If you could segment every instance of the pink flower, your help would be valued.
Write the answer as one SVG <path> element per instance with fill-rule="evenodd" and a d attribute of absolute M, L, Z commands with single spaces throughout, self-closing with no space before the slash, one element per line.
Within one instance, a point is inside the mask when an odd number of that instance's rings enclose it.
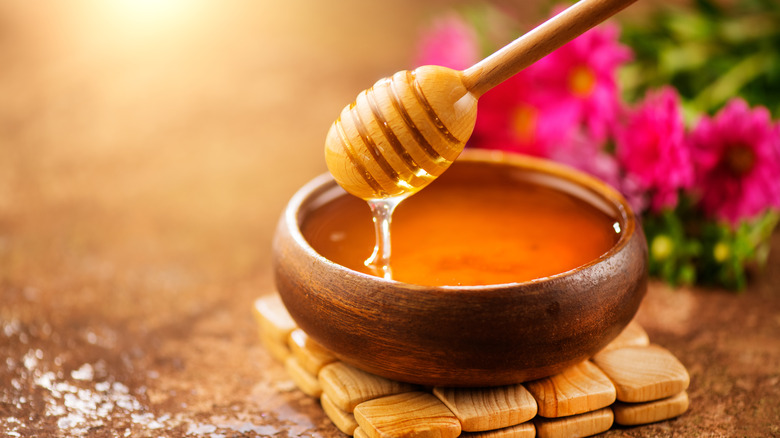
<path fill-rule="evenodd" d="M 537 62 L 527 69 L 534 77 L 536 87 L 545 93 L 539 97 L 548 101 L 548 107 L 552 105 L 563 106 L 574 112 L 577 121 L 583 124 L 588 136 L 601 143 L 606 139 L 617 121 L 621 106 L 616 79 L 616 70 L 633 57 L 630 49 L 618 42 L 619 28 L 613 25 L 605 25 L 591 29 Z"/>
<path fill-rule="evenodd" d="M 732 99 L 714 118 L 702 118 L 691 135 L 692 148 L 696 158 L 696 185 L 701 194 L 701 206 L 706 213 L 735 225 L 744 219 L 750 219 L 770 208 L 780 208 L 780 125 L 773 125 L 768 110 L 762 106 L 751 110 L 743 99 Z"/>
<path fill-rule="evenodd" d="M 537 97 L 539 90 L 534 87 L 533 79 L 527 72 L 523 71 L 488 92 L 480 98 L 476 124 L 470 145 L 478 147 L 504 150 L 545 157 L 549 156 L 552 149 L 571 140 L 576 130 L 576 115 L 571 107 L 548 105 L 549 101 Z"/>
<path fill-rule="evenodd" d="M 422 36 L 416 61 L 416 65 L 438 65 L 460 70 L 467 68 L 479 60 L 479 50 L 476 32 L 473 27 L 457 14 L 453 13 L 441 17 L 432 23 L 432 27 Z"/>
<path fill-rule="evenodd" d="M 612 25 L 592 29 L 532 65 L 481 97 L 472 145 L 479 147 L 507 150 L 551 158 L 563 155 L 557 150 L 562 148 L 569 150 L 571 144 L 577 143 L 594 150 L 569 156 L 590 159 L 601 149 L 617 121 L 620 105 L 615 78 L 617 68 L 631 57 L 631 52 L 617 41 L 618 29 Z M 583 135 L 588 141 L 581 142 Z"/>
<path fill-rule="evenodd" d="M 565 144 L 558 147 L 551 151 L 549 158 L 553 160 L 570 166 L 587 173 L 593 175 L 617 189 L 621 186 L 620 169 L 618 162 L 613 156 L 607 153 L 601 147 L 594 147 L 592 140 L 581 136 L 571 140 Z"/>
<path fill-rule="evenodd" d="M 647 202 L 645 193 L 639 186 L 634 176 L 624 174 L 615 156 L 606 152 L 603 148 L 594 147 L 592 140 L 582 137 L 553 150 L 549 158 L 570 166 L 594 176 L 621 192 L 636 213 L 639 214 L 647 208 Z"/>
<path fill-rule="evenodd" d="M 639 107 L 629 113 L 625 124 L 618 128 L 616 134 L 616 156 L 630 177 L 634 179 L 641 189 L 650 192 L 651 208 L 655 211 L 676 207 L 678 200 L 678 190 L 690 187 L 693 181 L 693 168 L 690 151 L 685 136 L 684 124 L 680 110 L 679 96 L 673 88 L 666 87 L 655 93 L 648 93 Z"/>

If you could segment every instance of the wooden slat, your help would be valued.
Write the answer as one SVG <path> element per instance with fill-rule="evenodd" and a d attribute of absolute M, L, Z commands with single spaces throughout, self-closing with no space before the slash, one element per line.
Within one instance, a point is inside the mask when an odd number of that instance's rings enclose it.
<path fill-rule="evenodd" d="M 628 347 L 601 352 L 594 356 L 592 360 L 614 382 L 617 392 L 617 400 L 634 403 L 652 401 L 672 396 L 686 390 L 689 384 L 689 376 L 687 371 L 674 355 L 667 350 L 657 345 L 642 347 Z"/>
<path fill-rule="evenodd" d="M 611 405 L 616 399 L 616 389 L 608 377 L 596 366 L 588 361 L 584 361 L 567 369 L 556 375 L 533 381 L 524 384 L 536 400 L 539 415 L 552 418 L 573 415 L 592 411 Z"/>
<path fill-rule="evenodd" d="M 275 337 L 271 336 L 263 330 L 259 330 L 260 334 L 259 335 L 261 343 L 269 354 L 283 364 L 291 354 L 288 344 L 279 342 Z"/>
<path fill-rule="evenodd" d="M 338 429 L 348 435 L 353 435 L 358 425 L 353 414 L 352 413 L 346 412 L 337 407 L 326 393 L 322 393 L 320 399 L 323 410 Z"/>
<path fill-rule="evenodd" d="M 650 344 L 649 337 L 646 332 L 636 320 L 632 320 L 617 337 L 600 351 L 607 351 L 632 346 L 647 346 Z"/>
<path fill-rule="evenodd" d="M 595 411 L 567 417 L 552 419 L 543 418 L 538 416 L 533 420 L 536 427 L 537 437 L 542 438 L 571 438 L 591 436 L 608 430 L 612 426 L 614 417 L 612 410 L 608 407 Z"/>
<path fill-rule="evenodd" d="M 312 339 L 302 330 L 298 328 L 292 331 L 289 336 L 289 340 L 288 344 L 291 352 L 298 360 L 301 366 L 311 373 L 317 375 L 323 366 L 338 360 L 333 354 L 324 347 Z"/>
<path fill-rule="evenodd" d="M 461 434 L 461 424 L 455 416 L 438 398 L 427 392 L 410 392 L 378 398 L 364 402 L 356 406 L 354 410 L 355 417 L 361 429 L 367 433 L 370 438 L 392 437 L 443 438 L 454 438 Z"/>
<path fill-rule="evenodd" d="M 320 370 L 319 378 L 323 391 L 327 394 L 337 407 L 347 412 L 352 412 L 359 403 L 384 396 L 398 393 L 414 391 L 417 387 L 409 384 L 395 381 L 371 374 L 341 362 L 334 362 L 325 366 Z"/>
<path fill-rule="evenodd" d="M 534 438 L 536 435 L 536 428 L 532 422 L 527 422 L 521 424 L 504 428 L 494 430 L 479 432 L 464 432 L 459 436 L 462 438 Z"/>
<path fill-rule="evenodd" d="M 631 426 L 656 422 L 676 417 L 684 413 L 689 408 L 689 400 L 687 392 L 684 391 L 676 395 L 663 399 L 655 401 L 642 403 L 629 403 L 617 402 L 612 407 L 615 417 L 615 422 L 622 425 Z"/>
<path fill-rule="evenodd" d="M 260 329 L 270 337 L 281 343 L 287 343 L 289 334 L 297 327 L 296 324 L 288 312 L 277 293 L 270 293 L 255 300 L 253 308 L 255 317 L 258 322 Z"/>
<path fill-rule="evenodd" d="M 433 392 L 457 417 L 461 423 L 463 431 L 476 432 L 505 428 L 523 423 L 531 419 L 536 415 L 537 409 L 536 402 L 529 392 L 521 384 L 490 388 L 434 388 Z"/>
<path fill-rule="evenodd" d="M 353 434 L 354 438 L 370 438 L 369 436 L 362 428 L 358 427 L 354 430 Z"/>
<path fill-rule="evenodd" d="M 310 373 L 302 367 L 297 359 L 293 356 L 289 356 L 285 362 L 285 368 L 291 379 L 300 390 L 311 397 L 319 398 L 322 393 L 322 388 L 316 376 Z"/>

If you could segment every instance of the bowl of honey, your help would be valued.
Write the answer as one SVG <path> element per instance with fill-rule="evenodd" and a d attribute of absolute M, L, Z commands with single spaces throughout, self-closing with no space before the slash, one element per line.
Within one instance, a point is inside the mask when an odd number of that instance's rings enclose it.
<path fill-rule="evenodd" d="M 617 191 L 593 177 L 551 161 L 495 151 L 466 150 L 436 181 L 398 205 L 392 220 L 392 280 L 378 276 L 363 262 L 373 249 L 375 237 L 371 214 L 366 202 L 344 192 L 328 174 L 315 179 L 294 194 L 281 217 L 274 239 L 273 260 L 276 288 L 296 323 L 310 336 L 342 360 L 368 372 L 396 380 L 430 386 L 493 386 L 517 383 L 552 375 L 595 354 L 619 334 L 634 316 L 645 293 L 647 282 L 647 253 L 645 237 L 628 203 Z"/>

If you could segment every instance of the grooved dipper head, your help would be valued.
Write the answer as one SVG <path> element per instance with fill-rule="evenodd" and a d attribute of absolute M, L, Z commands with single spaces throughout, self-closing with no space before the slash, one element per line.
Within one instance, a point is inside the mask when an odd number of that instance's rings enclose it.
<path fill-rule="evenodd" d="M 462 72 L 438 66 L 422 66 L 413 71 L 402 71 L 376 82 L 371 88 L 360 93 L 355 102 L 345 107 L 328 132 L 325 148 L 326 163 L 335 180 L 348 192 L 366 200 L 400 196 L 417 192 L 443 173 L 462 151 L 473 130 L 476 118 L 477 100 L 462 84 Z"/>

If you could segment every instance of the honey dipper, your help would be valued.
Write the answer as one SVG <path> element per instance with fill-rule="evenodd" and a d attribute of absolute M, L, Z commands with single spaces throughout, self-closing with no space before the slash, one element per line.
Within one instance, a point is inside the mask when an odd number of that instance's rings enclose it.
<path fill-rule="evenodd" d="M 486 92 L 569 41 L 628 6 L 636 0 L 581 0 L 570 7 L 471 67 L 462 71 L 436 66 L 423 66 L 411 71 L 401 71 L 379 81 L 358 95 L 356 101 L 344 108 L 328 132 L 325 148 L 326 163 L 335 180 L 348 192 L 365 200 L 398 197 L 412 194 L 426 186 L 449 167 L 462 151 L 475 126 L 478 98 Z"/>

